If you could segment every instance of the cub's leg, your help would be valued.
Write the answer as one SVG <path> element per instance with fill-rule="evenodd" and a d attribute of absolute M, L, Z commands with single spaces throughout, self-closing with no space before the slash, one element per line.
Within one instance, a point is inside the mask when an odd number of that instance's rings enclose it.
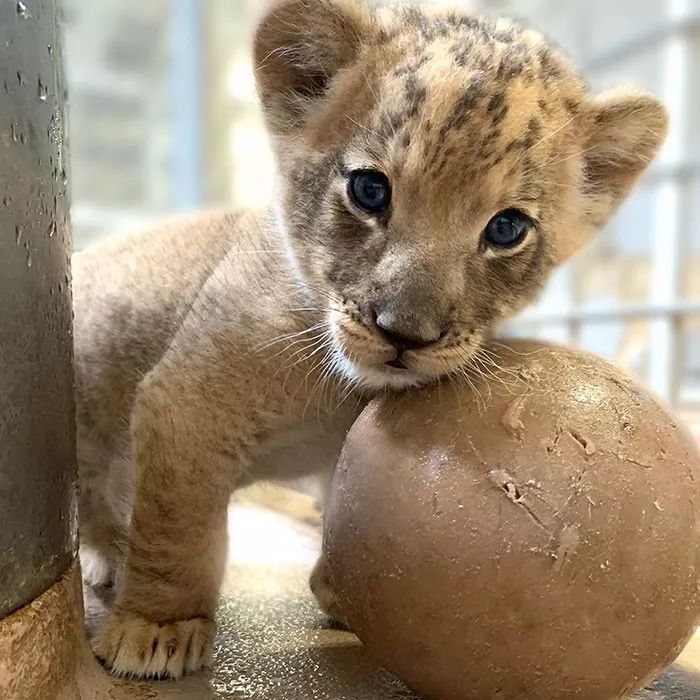
<path fill-rule="evenodd" d="M 95 653 L 117 674 L 144 677 L 180 677 L 184 672 L 197 670 L 210 661 L 214 631 L 214 615 L 227 552 L 227 505 L 238 475 L 231 469 L 231 460 L 222 458 L 221 447 L 223 439 L 213 406 L 217 405 L 215 395 L 201 396 L 206 384 L 180 367 L 171 373 L 159 366 L 141 383 L 132 416 L 132 433 L 135 468 L 133 509 L 125 564 L 114 607 L 93 641 Z M 228 442 L 227 455 L 243 449 Z M 234 410 L 226 428 L 236 429 Z"/>
<path fill-rule="evenodd" d="M 95 588 L 110 586 L 114 583 L 118 568 L 124 556 L 124 546 L 131 505 L 131 469 L 130 459 L 113 459 L 108 450 L 98 447 L 79 427 L 78 434 L 79 516 L 80 538 L 80 557 L 83 581 Z"/>
<path fill-rule="evenodd" d="M 349 629 L 349 626 L 338 604 L 336 596 L 330 582 L 328 570 L 324 556 L 320 555 L 316 563 L 310 577 L 310 588 L 315 597 L 321 611 L 337 622 Z"/>
<path fill-rule="evenodd" d="M 332 588 L 324 555 L 322 553 L 317 560 L 310 577 L 309 584 L 312 592 L 321 610 L 334 620 L 349 628 L 346 620 L 339 607 L 335 593 Z M 333 466 L 322 471 L 319 475 L 320 483 L 320 506 L 325 515 L 325 509 L 328 499 L 333 470 Z"/>

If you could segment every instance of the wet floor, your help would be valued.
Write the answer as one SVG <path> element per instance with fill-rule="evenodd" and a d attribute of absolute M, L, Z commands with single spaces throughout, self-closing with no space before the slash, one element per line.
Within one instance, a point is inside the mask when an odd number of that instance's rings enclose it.
<path fill-rule="evenodd" d="M 319 536 L 316 528 L 294 522 L 282 515 L 256 507 L 238 505 L 231 510 L 232 532 L 257 533 L 254 540 L 232 540 L 231 561 L 224 586 L 214 667 L 210 675 L 190 677 L 179 683 L 137 684 L 110 679 L 101 669 L 89 663 L 81 683 L 84 700 L 235 700 L 407 700 L 416 697 L 398 681 L 371 661 L 354 635 L 332 627 L 316 607 L 307 585 L 307 576 L 319 549 Z M 698 637 L 669 672 L 637 696 L 637 700 L 691 700 L 700 698 L 700 641 Z M 88 607 L 89 618 L 93 621 L 101 615 L 103 609 L 98 599 L 90 597 Z"/>

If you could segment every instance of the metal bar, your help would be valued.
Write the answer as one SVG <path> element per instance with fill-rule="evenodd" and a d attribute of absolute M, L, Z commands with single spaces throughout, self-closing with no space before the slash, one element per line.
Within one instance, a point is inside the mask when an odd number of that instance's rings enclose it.
<path fill-rule="evenodd" d="M 626 59 L 635 54 L 654 49 L 660 44 L 676 36 L 700 31 L 700 13 L 691 13 L 673 19 L 622 41 L 612 48 L 590 59 L 583 64 L 586 71 L 596 71 L 604 69 L 617 62 Z"/>
<path fill-rule="evenodd" d="M 685 179 L 695 177 L 700 177 L 700 160 L 692 160 L 686 161 L 661 163 L 653 167 L 645 177 L 645 183 L 655 183 L 666 180 L 676 179 Z"/>
<path fill-rule="evenodd" d="M 667 319 L 693 315 L 700 315 L 700 300 L 696 301 L 678 301 L 660 304 L 648 304 L 629 305 L 617 307 L 581 308 L 565 313 L 524 315 L 508 324 L 510 328 L 527 328 L 550 325 L 576 323 L 583 323 L 610 322 L 641 319 Z"/>
<path fill-rule="evenodd" d="M 666 180 L 658 186 L 653 232 L 652 302 L 656 304 L 673 303 L 677 298 L 684 229 L 682 218 L 682 191 L 677 182 Z M 689 43 L 680 33 L 674 33 L 665 44 L 660 57 L 663 63 L 663 99 L 674 118 L 674 125 L 669 134 L 660 164 L 680 163 L 685 153 L 686 116 L 688 111 L 689 65 L 690 58 Z M 672 316 L 653 319 L 651 327 L 649 383 L 656 392 L 668 400 L 674 400 L 674 389 L 678 384 L 678 371 L 677 328 Z M 670 0 L 667 4 L 669 24 L 678 23 L 689 17 L 693 0 Z"/>
<path fill-rule="evenodd" d="M 174 0 L 172 4 L 171 44 L 172 58 L 172 82 L 171 86 L 174 134 L 172 156 L 172 199 L 174 208 L 180 210 L 197 208 L 202 202 L 202 148 L 203 120 L 201 112 L 202 99 L 201 18 L 202 8 L 198 0 Z"/>

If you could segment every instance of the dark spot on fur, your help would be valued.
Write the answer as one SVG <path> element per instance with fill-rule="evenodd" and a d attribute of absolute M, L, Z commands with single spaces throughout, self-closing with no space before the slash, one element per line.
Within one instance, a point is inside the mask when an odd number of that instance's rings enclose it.
<path fill-rule="evenodd" d="M 551 107 L 550 106 L 545 99 L 538 99 L 538 106 L 543 115 L 547 117 L 550 117 L 552 113 Z"/>
<path fill-rule="evenodd" d="M 505 154 L 509 154 L 518 150 L 522 149 L 523 145 L 523 141 L 520 139 L 515 139 L 510 141 L 507 145 L 505 149 Z"/>
<path fill-rule="evenodd" d="M 513 63 L 511 60 L 503 59 L 499 65 L 496 76 L 496 80 L 500 82 L 505 83 L 512 81 L 518 75 L 522 68 L 522 63 Z"/>
<path fill-rule="evenodd" d="M 410 119 L 415 116 L 426 100 L 427 92 L 426 86 L 418 80 L 414 74 L 410 74 L 406 80 L 405 89 L 405 93 L 406 99 L 409 104 L 407 111 L 407 115 Z"/>
<path fill-rule="evenodd" d="M 527 132 L 523 142 L 523 146 L 527 151 L 534 146 L 536 141 L 540 138 L 542 130 L 541 124 L 537 118 L 533 117 L 528 121 Z"/>
<path fill-rule="evenodd" d="M 483 78 L 478 77 L 473 80 L 471 85 L 466 89 L 453 108 L 452 112 L 443 125 L 440 131 L 438 141 L 443 141 L 449 132 L 461 128 L 470 119 L 474 111 L 486 94 L 484 82 Z"/>
<path fill-rule="evenodd" d="M 376 36 L 377 44 L 381 46 L 387 44 L 390 40 L 391 36 L 389 32 L 382 26 Z"/>
<path fill-rule="evenodd" d="M 537 53 L 541 68 L 541 73 L 544 80 L 548 82 L 548 81 L 560 79 L 562 76 L 562 71 L 560 63 L 554 57 L 549 47 L 541 46 Z"/>
<path fill-rule="evenodd" d="M 569 98 L 565 98 L 564 103 L 565 107 L 571 115 L 576 115 L 579 111 L 580 105 L 580 101 Z"/>
<path fill-rule="evenodd" d="M 454 147 L 449 147 L 443 151 L 441 155 L 441 159 L 433 171 L 434 177 L 438 177 L 442 172 L 447 164 L 450 158 L 454 155 L 455 151 Z"/>
<path fill-rule="evenodd" d="M 426 52 L 416 59 L 408 61 L 394 68 L 392 75 L 396 77 L 400 77 L 413 74 L 417 72 L 430 60 L 430 56 Z"/>
<path fill-rule="evenodd" d="M 506 101 L 505 93 L 502 91 L 497 91 L 491 98 L 487 106 L 487 113 L 492 114 L 501 110 Z"/>

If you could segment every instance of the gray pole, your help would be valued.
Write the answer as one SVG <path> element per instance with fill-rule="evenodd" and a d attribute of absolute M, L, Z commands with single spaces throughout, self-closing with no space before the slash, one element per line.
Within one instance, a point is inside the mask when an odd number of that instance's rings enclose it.
<path fill-rule="evenodd" d="M 72 561 L 76 544 L 74 420 L 72 355 L 72 319 L 70 289 L 70 237 L 64 130 L 63 94 L 57 0 L 1 0 L 0 5 L 0 618 L 41 594 L 63 575 Z"/>

